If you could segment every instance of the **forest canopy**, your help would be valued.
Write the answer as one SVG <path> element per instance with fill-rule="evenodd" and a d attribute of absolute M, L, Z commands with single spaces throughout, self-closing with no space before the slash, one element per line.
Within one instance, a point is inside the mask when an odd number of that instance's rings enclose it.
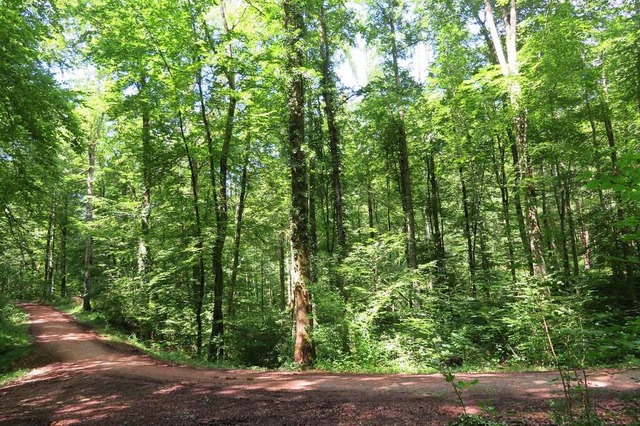
<path fill-rule="evenodd" d="M 291 363 L 343 370 L 415 371 L 436 368 L 453 356 L 470 365 L 593 365 L 638 362 L 640 350 L 640 0 L 277 0 L 89 0 L 0 0 L 0 251 L 0 299 L 51 301 L 80 296 L 85 310 L 155 348 L 234 365 L 276 367 Z"/>

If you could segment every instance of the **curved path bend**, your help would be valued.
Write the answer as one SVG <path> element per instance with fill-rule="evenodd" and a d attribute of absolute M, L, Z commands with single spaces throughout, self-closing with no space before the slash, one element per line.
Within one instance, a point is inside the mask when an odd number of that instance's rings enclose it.
<path fill-rule="evenodd" d="M 370 375 L 198 369 L 157 361 L 126 346 L 110 344 L 95 333 L 82 328 L 68 316 L 47 305 L 25 304 L 23 308 L 28 312 L 40 367 L 34 369 L 23 378 L 0 388 L 0 425 L 225 425 L 248 424 L 271 425 L 442 425 L 455 419 L 460 413 L 456 396 L 441 375 Z M 557 373 L 551 372 L 525 373 L 459 374 L 458 380 L 479 380 L 479 384 L 464 392 L 469 412 L 478 412 L 482 403 L 494 407 L 507 423 L 518 424 L 553 424 L 548 416 L 550 400 L 561 396 Z M 616 425 L 640 420 L 640 370 L 599 370 L 589 373 L 589 383 L 598 412 Z"/>

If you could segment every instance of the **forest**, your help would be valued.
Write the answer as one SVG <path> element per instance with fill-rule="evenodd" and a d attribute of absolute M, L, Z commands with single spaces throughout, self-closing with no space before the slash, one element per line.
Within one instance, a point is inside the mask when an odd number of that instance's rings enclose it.
<path fill-rule="evenodd" d="M 334 371 L 433 371 L 445 363 L 494 369 L 506 366 L 562 366 L 569 368 L 640 363 L 640 0 L 0 0 L 0 301 L 27 300 L 56 303 L 74 298 L 108 325 L 153 348 L 225 365 L 276 368 L 314 367 Z"/>

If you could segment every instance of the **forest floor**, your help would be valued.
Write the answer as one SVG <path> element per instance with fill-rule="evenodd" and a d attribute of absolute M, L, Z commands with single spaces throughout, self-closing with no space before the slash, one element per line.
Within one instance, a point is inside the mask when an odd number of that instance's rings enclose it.
<path fill-rule="evenodd" d="M 0 388 L 0 424 L 51 425 L 94 424 L 118 425 L 215 425 L 257 424 L 264 425 L 321 425 L 388 424 L 443 425 L 456 419 L 461 411 L 451 385 L 443 380 L 442 375 L 415 375 L 401 374 L 385 375 L 333 374 L 318 372 L 263 372 L 244 370 L 218 370 L 194 368 L 157 361 L 126 345 L 111 343 L 52 307 L 26 303 L 22 307 L 29 313 L 31 330 L 36 345 L 35 368 L 24 377 Z M 459 374 L 455 380 L 479 380 L 478 384 L 465 391 L 464 398 L 469 412 L 478 413 L 483 404 L 494 407 L 501 419 L 509 424 L 554 424 L 549 416 L 550 402 L 561 398 L 562 390 L 556 372 Z M 588 372 L 590 390 L 599 415 L 611 424 L 631 424 L 640 420 L 640 370 L 597 370 Z"/>

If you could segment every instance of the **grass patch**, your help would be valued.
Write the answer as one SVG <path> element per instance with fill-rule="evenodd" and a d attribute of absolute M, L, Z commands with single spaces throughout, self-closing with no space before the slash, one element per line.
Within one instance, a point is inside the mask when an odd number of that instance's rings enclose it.
<path fill-rule="evenodd" d="M 17 379 L 29 371 L 25 368 L 33 352 L 33 346 L 28 331 L 28 317 L 26 313 L 12 304 L 4 300 L 0 300 L 0 386 L 8 382 Z"/>

